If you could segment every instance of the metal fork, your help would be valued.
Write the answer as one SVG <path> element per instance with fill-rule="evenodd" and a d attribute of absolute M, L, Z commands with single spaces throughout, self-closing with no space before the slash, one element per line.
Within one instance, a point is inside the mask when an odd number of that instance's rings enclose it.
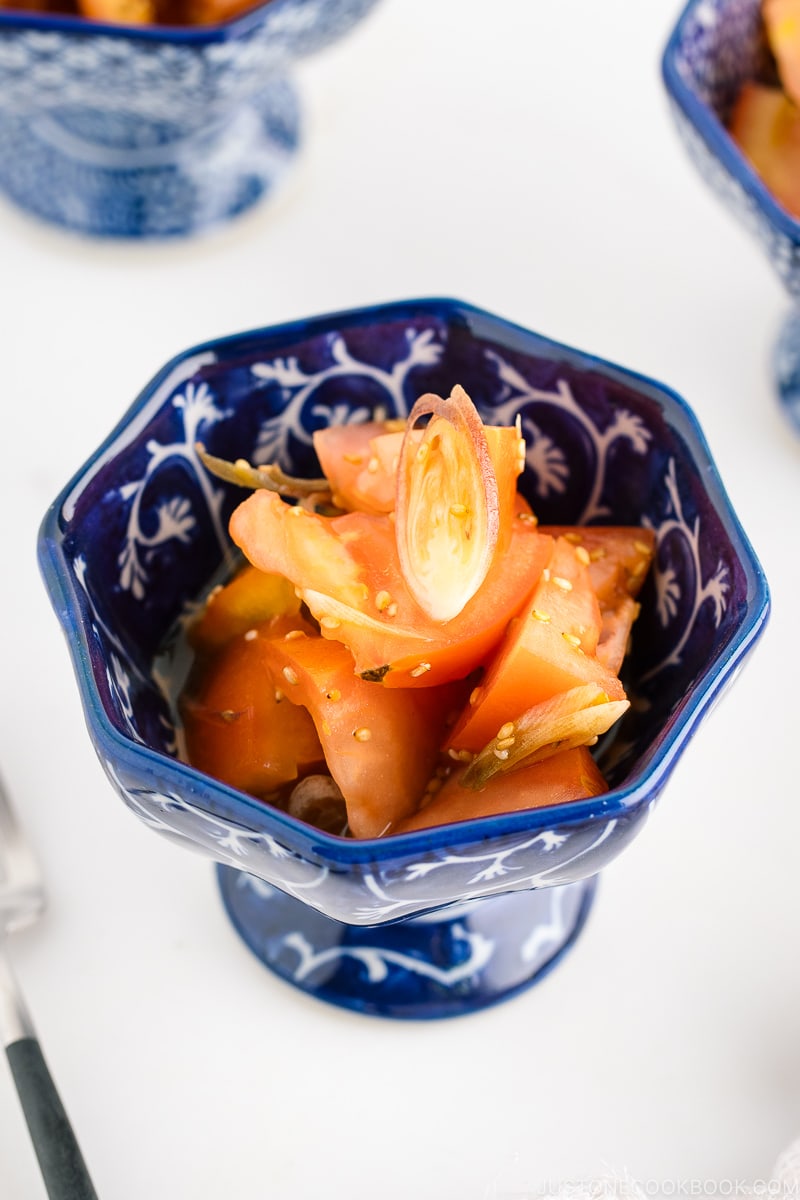
<path fill-rule="evenodd" d="M 14 814 L 6 789 L 0 778 L 0 1033 L 50 1200 L 98 1200 L 75 1136 L 43 1055 L 35 1030 L 5 952 L 5 935 L 33 924 L 45 908 L 45 896 L 37 864 Z"/>

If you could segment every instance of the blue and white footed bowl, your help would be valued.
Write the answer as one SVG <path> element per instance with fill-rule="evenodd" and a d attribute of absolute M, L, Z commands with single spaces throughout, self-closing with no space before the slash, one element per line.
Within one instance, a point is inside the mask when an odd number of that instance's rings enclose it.
<path fill-rule="evenodd" d="M 212 341 L 177 356 L 150 382 L 114 430 L 56 499 L 43 520 L 38 555 L 46 586 L 67 638 L 90 736 L 114 789 L 144 822 L 177 843 L 199 848 L 217 862 L 224 901 L 234 924 L 253 951 L 281 976 L 317 996 L 364 1012 L 419 1017 L 466 1013 L 512 994 L 540 977 L 573 941 L 589 909 L 596 876 L 638 834 L 691 736 L 754 645 L 767 619 L 770 598 L 763 572 L 726 496 L 700 428 L 684 401 L 666 387 L 457 301 L 429 298 L 334 314 Z M 332 423 L 366 420 L 374 414 L 405 415 L 424 391 L 447 394 L 457 381 L 467 388 L 487 422 L 512 423 L 519 416 L 529 449 L 523 487 L 542 522 L 646 524 L 657 532 L 656 566 L 644 590 L 626 680 L 632 704 L 615 737 L 599 753 L 611 791 L 590 800 L 366 841 L 328 835 L 203 775 L 176 758 L 177 733 L 161 656 L 165 642 L 227 559 L 227 518 L 244 493 L 209 477 L 196 457 L 198 439 L 219 457 L 280 462 L 290 473 L 318 473 L 311 432 Z"/>
<path fill-rule="evenodd" d="M 780 206 L 753 167 L 735 144 L 726 128 L 736 97 L 746 80 L 776 81 L 776 74 L 761 15 L 761 0 L 690 0 L 673 30 L 662 57 L 662 75 L 679 134 L 696 169 L 731 212 L 756 238 L 795 303 L 775 345 L 774 368 L 779 395 L 793 424 L 800 430 L 800 322 L 796 306 L 800 296 L 800 222 Z"/>
<path fill-rule="evenodd" d="M 115 237 L 166 237 L 192 234 L 234 217 L 271 192 L 282 178 L 298 148 L 301 134 L 300 104 L 290 76 L 293 62 L 343 35 L 374 6 L 377 0 L 272 0 L 234 20 L 212 27 L 130 27 L 101 24 L 70 16 L 0 10 L 0 191 L 23 209 L 53 223 L 85 234 Z"/>

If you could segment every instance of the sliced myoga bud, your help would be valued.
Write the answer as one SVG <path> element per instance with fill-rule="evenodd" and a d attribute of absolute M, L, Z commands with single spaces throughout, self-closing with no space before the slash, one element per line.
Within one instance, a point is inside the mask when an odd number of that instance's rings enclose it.
<path fill-rule="evenodd" d="M 610 701 L 602 688 L 593 683 L 576 687 L 532 707 L 514 720 L 503 725 L 494 739 L 477 754 L 461 778 L 461 785 L 476 790 L 482 789 L 494 775 L 538 762 L 560 751 L 593 744 L 630 707 L 627 700 Z"/>
<path fill-rule="evenodd" d="M 479 588 L 488 571 L 497 542 L 500 522 L 497 481 L 481 418 L 464 389 L 456 386 L 447 400 L 429 393 L 418 400 L 410 414 L 398 465 L 396 523 L 397 549 L 404 577 L 416 601 L 430 617 L 445 623 L 460 613 Z M 416 425 L 428 417 L 421 434 Z"/>

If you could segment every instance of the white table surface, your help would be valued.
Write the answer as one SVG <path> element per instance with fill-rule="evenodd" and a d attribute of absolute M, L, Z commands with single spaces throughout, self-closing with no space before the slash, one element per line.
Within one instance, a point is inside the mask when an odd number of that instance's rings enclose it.
<path fill-rule="evenodd" d="M 527 1200 L 549 1182 L 626 1171 L 652 1194 L 732 1194 L 769 1174 L 776 1156 L 800 1131 L 800 794 L 797 766 L 800 647 L 796 638 L 800 448 L 772 397 L 768 355 L 788 301 L 760 250 L 697 178 L 676 137 L 660 79 L 660 53 L 681 5 L 675 0 L 385 0 L 349 38 L 309 60 L 297 74 L 307 118 L 306 147 L 282 193 L 232 227 L 179 244 L 95 243 L 48 228 L 0 202 L 0 384 L 6 416 L 0 516 L 4 590 L 0 636 L 0 763 L 45 869 L 51 903 L 44 921 L 12 942 L 13 961 L 102 1200 L 293 1200 L 346 1196 L 356 1200 Z M 65 644 L 37 571 L 35 540 L 44 509 L 164 361 L 205 338 L 343 307 L 432 293 L 455 296 L 670 384 L 696 409 L 731 497 L 773 586 L 773 619 L 744 671 L 689 746 L 645 831 L 604 874 L 588 927 L 558 970 L 515 1000 L 476 1016 L 426 1024 L 359 1017 L 306 998 L 265 971 L 226 924 L 211 864 L 156 837 L 113 796 L 88 740 Z M 45 1195 L 9 1074 L 0 1070 L 0 1197 L 33 1200 Z"/>

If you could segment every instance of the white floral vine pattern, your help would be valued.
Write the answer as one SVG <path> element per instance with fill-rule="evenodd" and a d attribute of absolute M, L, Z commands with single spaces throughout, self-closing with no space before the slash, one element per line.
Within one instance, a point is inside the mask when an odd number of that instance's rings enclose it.
<path fill-rule="evenodd" d="M 123 499 L 131 501 L 124 544 L 118 559 L 121 586 L 139 600 L 143 600 L 146 595 L 148 557 L 172 538 L 187 543 L 196 525 L 189 499 L 177 496 L 165 499 L 156 510 L 156 528 L 150 535 L 145 532 L 141 519 L 142 504 L 150 481 L 166 463 L 179 458 L 189 463 L 204 498 L 220 548 L 223 560 L 228 553 L 229 541 L 220 515 L 225 492 L 211 483 L 211 478 L 201 465 L 195 447 L 203 429 L 220 420 L 223 415 L 216 406 L 213 394 L 205 383 L 195 384 L 190 382 L 172 400 L 173 406 L 182 413 L 183 438 L 165 445 L 151 440 L 147 446 L 149 457 L 145 472 L 141 479 L 127 483 L 119 490 Z"/>
<path fill-rule="evenodd" d="M 448 890 L 453 889 L 453 874 L 458 874 L 457 892 L 463 900 L 483 898 L 513 890 L 521 892 L 571 881 L 581 860 L 589 860 L 586 872 L 578 871 L 580 877 L 592 874 L 592 858 L 613 834 L 617 821 L 611 820 L 590 835 L 582 825 L 566 831 L 546 830 L 532 838 L 513 840 L 483 852 L 444 852 L 428 859 L 396 860 L 389 877 L 380 867 L 354 865 L 346 874 L 337 875 L 288 848 L 268 832 L 248 830 L 220 816 L 214 816 L 177 793 L 130 786 L 108 758 L 104 763 L 107 774 L 132 811 L 152 830 L 203 849 L 212 859 L 242 871 L 239 885 L 268 899 L 272 886 L 341 921 L 361 925 L 374 925 L 409 917 L 441 902 L 441 889 L 417 886 L 435 870 L 443 869 L 449 877 Z M 365 905 L 365 890 L 378 903 Z M 532 856 L 537 868 L 531 872 Z M 556 861 L 549 860 L 557 850 Z"/>
<path fill-rule="evenodd" d="M 295 931 L 283 938 L 283 946 L 294 951 L 298 957 L 298 963 L 291 975 L 295 982 L 302 982 L 322 967 L 327 969 L 333 963 L 348 957 L 357 961 L 365 968 L 367 981 L 372 984 L 382 983 L 389 977 L 391 968 L 398 969 L 407 974 L 432 979 L 443 987 L 453 987 L 461 982 L 470 980 L 490 962 L 497 946 L 493 940 L 457 924 L 452 927 L 451 934 L 463 947 L 466 952 L 460 962 L 444 968 L 416 956 L 376 946 L 342 947 L 336 946 L 317 951 L 302 933 Z"/>
<path fill-rule="evenodd" d="M 662 672 L 665 668 L 679 664 L 702 607 L 708 603 L 712 605 L 714 625 L 718 628 L 726 611 L 731 587 L 730 574 L 727 566 L 720 558 L 712 575 L 704 580 L 700 552 L 701 542 L 699 517 L 690 525 L 685 515 L 676 475 L 675 460 L 670 458 L 664 484 L 668 498 L 667 515 L 658 525 L 649 524 L 655 529 L 658 544 L 662 545 L 671 534 L 676 533 L 683 539 L 693 565 L 692 578 L 694 585 L 690 614 L 684 616 L 680 634 L 667 655 L 642 675 L 641 682 L 645 682 Z M 674 568 L 668 565 L 664 567 L 656 566 L 655 577 L 658 617 L 664 628 L 679 616 L 679 607 L 682 597 L 680 585 Z"/>
<path fill-rule="evenodd" d="M 310 447 L 312 438 L 303 417 L 309 400 L 325 381 L 348 376 L 372 379 L 385 391 L 391 403 L 387 411 L 404 418 L 408 412 L 405 384 L 411 370 L 417 367 L 434 365 L 440 360 L 444 348 L 432 330 L 416 331 L 409 329 L 406 333 L 409 355 L 400 359 L 388 370 L 364 362 L 353 357 L 340 333 L 331 335 L 328 340 L 332 365 L 310 374 L 302 370 L 296 357 L 281 358 L 252 365 L 252 374 L 265 384 L 276 383 L 283 393 L 284 405 L 276 415 L 266 420 L 260 429 L 253 457 L 256 463 L 277 462 L 285 467 L 289 461 L 288 447 L 292 438 Z M 333 405 L 311 404 L 310 411 L 315 418 L 329 425 L 346 422 L 355 423 L 376 419 L 376 409 L 363 407 L 353 410 L 347 404 Z"/>
<path fill-rule="evenodd" d="M 550 404 L 570 413 L 589 439 L 595 453 L 595 469 L 591 491 L 575 523 L 584 524 L 609 516 L 611 511 L 602 499 L 606 483 L 609 451 L 616 442 L 626 439 L 637 454 L 646 454 L 652 436 L 641 418 L 624 409 L 618 409 L 607 427 L 601 430 L 578 404 L 568 383 L 562 379 L 557 380 L 556 391 L 546 391 L 534 387 L 511 365 L 494 352 L 487 351 L 487 356 L 495 365 L 498 377 L 504 386 L 493 419 L 499 423 L 511 423 L 520 411 L 524 435 L 529 440 L 528 469 L 535 475 L 537 495 L 544 498 L 553 493 L 564 494 L 568 483 L 569 471 L 565 454 L 538 427 L 526 405 Z"/>

